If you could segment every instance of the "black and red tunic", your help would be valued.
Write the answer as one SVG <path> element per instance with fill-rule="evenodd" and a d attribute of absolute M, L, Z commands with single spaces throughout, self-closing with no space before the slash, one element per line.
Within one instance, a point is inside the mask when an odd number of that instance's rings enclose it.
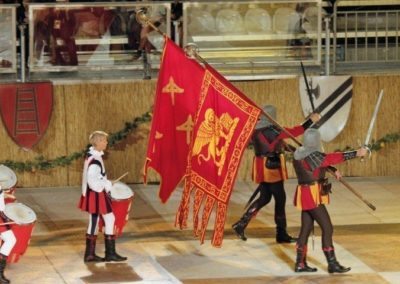
<path fill-rule="evenodd" d="M 253 161 L 253 165 L 252 178 L 255 183 L 267 182 L 271 183 L 281 181 L 287 179 L 287 172 L 285 160 L 283 153 L 284 147 L 283 139 L 289 138 L 287 132 L 292 136 L 296 137 L 304 133 L 305 129 L 311 124 L 308 122 L 292 128 L 285 128 L 286 132 L 272 125 L 254 131 L 251 142 L 254 147 L 255 155 Z"/>
<path fill-rule="evenodd" d="M 83 186 L 83 190 L 78 207 L 82 210 L 88 212 L 92 214 L 102 214 L 112 213 L 111 197 L 107 194 L 106 189 L 107 187 L 111 187 L 111 182 L 107 180 L 106 173 L 102 161 L 101 156 L 97 157 L 89 154 L 85 161 L 85 169 L 83 174 L 87 176 L 83 180 L 87 182 Z M 96 174 L 90 174 L 90 172 L 94 173 Z M 97 168 L 91 168 L 93 167 L 99 167 Z M 92 184 L 92 187 L 89 185 Z"/>
<path fill-rule="evenodd" d="M 298 180 L 298 185 L 294 197 L 294 205 L 301 210 L 311 210 L 317 207 L 321 204 L 329 204 L 329 194 L 322 191 L 322 182 L 324 182 L 327 169 L 333 165 L 338 164 L 342 162 L 356 157 L 356 151 L 330 153 L 326 154 L 316 151 L 301 160 L 293 160 L 293 164 Z"/>

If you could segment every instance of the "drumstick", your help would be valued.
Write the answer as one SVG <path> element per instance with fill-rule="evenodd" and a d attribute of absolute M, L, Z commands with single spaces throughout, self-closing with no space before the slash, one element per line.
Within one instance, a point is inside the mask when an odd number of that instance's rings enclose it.
<path fill-rule="evenodd" d="M 13 199 L 17 199 L 16 198 L 14 195 L 7 193 L 7 190 L 4 195 L 5 198 Z"/>
<path fill-rule="evenodd" d="M 18 224 L 15 222 L 7 222 L 5 223 L 0 223 L 0 227 L 2 225 L 7 225 Z"/>
<path fill-rule="evenodd" d="M 113 184 L 119 181 L 127 175 L 130 173 L 128 172 L 125 173 L 118 178 L 112 181 Z"/>

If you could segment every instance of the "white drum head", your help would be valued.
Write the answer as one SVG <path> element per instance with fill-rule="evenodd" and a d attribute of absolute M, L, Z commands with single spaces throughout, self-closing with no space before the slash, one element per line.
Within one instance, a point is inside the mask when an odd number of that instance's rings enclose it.
<path fill-rule="evenodd" d="M 111 195 L 112 199 L 119 200 L 127 199 L 133 196 L 134 194 L 130 187 L 127 185 L 121 182 L 116 182 L 113 186 L 111 191 Z"/>
<path fill-rule="evenodd" d="M 4 165 L 0 165 L 0 184 L 3 190 L 4 189 L 8 189 L 14 186 L 17 182 L 17 178 L 14 172 L 8 167 Z"/>
<path fill-rule="evenodd" d="M 32 209 L 25 205 L 21 203 L 9 203 L 5 205 L 5 207 L 4 214 L 10 219 L 18 224 L 28 224 L 32 223 L 36 221 L 36 215 L 34 211 Z"/>

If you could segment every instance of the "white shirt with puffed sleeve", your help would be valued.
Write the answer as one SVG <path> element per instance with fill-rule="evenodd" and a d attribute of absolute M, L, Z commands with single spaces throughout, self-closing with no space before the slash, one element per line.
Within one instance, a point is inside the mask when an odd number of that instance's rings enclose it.
<path fill-rule="evenodd" d="M 97 151 L 92 146 L 89 150 L 89 154 L 92 156 L 85 162 L 87 168 L 86 175 L 85 172 L 87 183 L 92 190 L 97 192 L 101 192 L 105 189 L 107 192 L 111 191 L 112 185 L 111 181 L 108 180 L 106 175 L 102 176 L 101 167 L 97 164 L 93 164 L 95 163 L 89 164 L 94 159 L 100 162 L 104 171 L 105 169 L 102 157 L 104 153 L 101 151 Z"/>

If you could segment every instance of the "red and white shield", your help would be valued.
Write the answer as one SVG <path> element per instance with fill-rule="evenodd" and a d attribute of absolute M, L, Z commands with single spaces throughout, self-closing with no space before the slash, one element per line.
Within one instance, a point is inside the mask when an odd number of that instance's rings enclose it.
<path fill-rule="evenodd" d="M 53 107 L 53 88 L 51 82 L 36 82 L 32 83 L 10 83 L 0 84 L 0 110 L 2 119 L 9 135 L 15 143 L 24 148 L 31 149 L 34 145 L 38 143 L 45 133 L 48 127 Z"/>

